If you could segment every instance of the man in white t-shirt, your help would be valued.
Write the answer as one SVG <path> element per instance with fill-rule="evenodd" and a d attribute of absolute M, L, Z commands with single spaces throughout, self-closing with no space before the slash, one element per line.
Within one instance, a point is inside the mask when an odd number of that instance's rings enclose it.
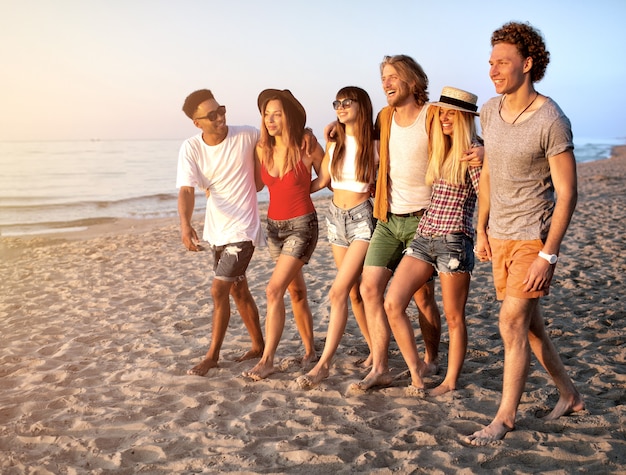
<path fill-rule="evenodd" d="M 184 141 L 179 153 L 176 185 L 179 189 L 178 202 L 182 242 L 189 251 L 200 251 L 198 236 L 191 223 L 195 202 L 195 187 L 205 190 L 207 199 L 203 239 L 209 243 L 213 252 L 215 276 L 212 283 L 211 292 L 214 304 L 211 343 L 203 361 L 189 370 L 187 374 L 202 376 L 218 365 L 219 354 L 230 319 L 230 296 L 231 294 L 252 340 L 251 349 L 236 361 L 240 361 L 260 357 L 264 349 L 264 341 L 260 325 L 258 309 L 250 292 L 245 273 L 256 247 L 263 239 L 257 204 L 257 191 L 263 187 L 254 150 L 259 137 L 259 130 L 249 126 L 226 126 L 226 108 L 217 102 L 210 90 L 205 89 L 194 92 L 187 97 L 182 110 L 202 132 Z"/>

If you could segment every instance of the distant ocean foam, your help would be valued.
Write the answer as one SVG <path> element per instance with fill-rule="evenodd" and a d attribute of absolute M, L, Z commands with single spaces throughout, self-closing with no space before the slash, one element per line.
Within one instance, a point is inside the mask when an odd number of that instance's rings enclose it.
<path fill-rule="evenodd" d="M 0 235 L 9 236 L 33 234 L 83 228 L 95 224 L 121 218 L 149 219 L 177 216 L 176 163 L 181 140 L 158 141 L 69 141 L 47 142 L 0 142 Z M 577 139 L 575 152 L 578 163 L 608 158 L 613 146 L 626 143 L 626 139 Z M 204 213 L 204 193 L 198 192 L 196 202 L 196 214 Z M 268 201 L 267 189 L 257 194 L 260 202 Z M 315 195 L 330 194 L 327 190 Z"/>

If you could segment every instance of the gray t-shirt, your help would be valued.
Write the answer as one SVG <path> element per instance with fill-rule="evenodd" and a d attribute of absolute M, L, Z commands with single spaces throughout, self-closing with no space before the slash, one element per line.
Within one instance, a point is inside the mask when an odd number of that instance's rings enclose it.
<path fill-rule="evenodd" d="M 570 121 L 554 101 L 548 97 L 542 106 L 526 120 L 513 124 L 506 123 L 499 114 L 500 97 L 494 97 L 484 104 L 480 112 L 481 127 L 484 139 L 485 155 L 488 159 L 490 176 L 490 200 L 489 235 L 498 239 L 515 240 L 526 240 L 545 239 L 548 233 L 555 204 L 555 193 L 548 160 L 549 158 L 574 148 Z"/>

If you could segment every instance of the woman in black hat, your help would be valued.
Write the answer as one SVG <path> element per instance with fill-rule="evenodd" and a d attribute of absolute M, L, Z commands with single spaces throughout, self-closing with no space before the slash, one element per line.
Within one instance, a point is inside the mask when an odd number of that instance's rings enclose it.
<path fill-rule="evenodd" d="M 318 223 L 316 211 L 310 196 L 312 168 L 319 173 L 324 153 L 319 143 L 311 155 L 305 152 L 304 144 L 306 113 L 303 107 L 289 90 L 267 89 L 258 96 L 258 105 L 262 116 L 261 137 L 256 149 L 261 165 L 261 179 L 268 188 L 270 197 L 267 221 L 267 236 L 270 253 L 276 264 L 266 290 L 267 301 L 266 342 L 263 356 L 256 366 L 243 374 L 255 380 L 263 379 L 274 373 L 274 358 L 285 325 L 284 293 L 289 290 L 295 322 L 306 350 L 301 365 L 306 366 L 316 359 L 313 335 L 313 321 L 307 298 L 307 291 L 301 267 L 307 264 L 316 246 L 318 237 Z"/>

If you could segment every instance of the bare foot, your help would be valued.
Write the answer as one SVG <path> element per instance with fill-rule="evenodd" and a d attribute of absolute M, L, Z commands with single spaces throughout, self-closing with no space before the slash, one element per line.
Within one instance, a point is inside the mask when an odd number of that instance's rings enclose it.
<path fill-rule="evenodd" d="M 371 354 L 365 359 L 359 359 L 355 364 L 355 366 L 359 366 L 365 368 L 370 368 L 372 365 L 373 360 L 373 356 Z"/>
<path fill-rule="evenodd" d="M 307 354 L 302 358 L 301 362 L 301 366 L 306 369 L 307 368 L 317 361 L 317 356 L 315 352 L 311 352 L 313 353 Z"/>
<path fill-rule="evenodd" d="M 234 361 L 239 362 L 262 357 L 263 351 L 263 349 L 262 349 L 258 351 L 254 350 L 250 350 L 240 357 Z"/>
<path fill-rule="evenodd" d="M 248 371 L 242 373 L 243 376 L 251 379 L 255 381 L 259 381 L 266 378 L 275 372 L 275 368 L 274 368 L 273 364 L 267 364 L 260 361 L 255 367 Z"/>
<path fill-rule="evenodd" d="M 187 371 L 188 376 L 189 375 L 204 376 L 209 370 L 218 366 L 217 361 L 210 359 L 206 358 L 200 363 Z"/>
<path fill-rule="evenodd" d="M 440 384 L 440 385 L 432 389 L 433 390 L 428 391 L 428 395 L 434 397 L 439 396 L 454 390 L 456 389 L 456 386 L 450 385 L 444 381 Z"/>
<path fill-rule="evenodd" d="M 424 388 L 419 388 L 411 384 L 406 388 L 405 392 L 406 396 L 410 397 L 419 398 L 424 398 L 426 394 Z"/>
<path fill-rule="evenodd" d="M 561 396 L 559 400 L 553 410 L 547 415 L 542 419 L 548 421 L 555 420 L 562 416 L 571 414 L 585 409 L 584 401 L 578 392 L 572 400 L 568 400 Z"/>
<path fill-rule="evenodd" d="M 490 425 L 479 431 L 474 432 L 473 434 L 464 438 L 463 441 L 469 445 L 478 446 L 484 446 L 503 439 L 506 434 L 514 429 L 507 426 L 499 422 L 493 421 Z"/>
<path fill-rule="evenodd" d="M 296 384 L 302 389 L 306 390 L 311 389 L 318 385 L 322 381 L 328 377 L 329 371 L 327 367 L 322 367 L 318 368 L 314 368 L 305 375 L 301 376 L 296 379 Z"/>
<path fill-rule="evenodd" d="M 385 387 L 391 385 L 394 379 L 390 373 L 388 372 L 381 374 L 375 373 L 372 371 L 361 381 L 357 383 L 353 383 L 356 385 L 356 389 L 360 391 L 366 391 L 374 387 Z"/>
<path fill-rule="evenodd" d="M 432 376 L 437 374 L 439 370 L 439 366 L 438 361 L 433 361 L 431 362 L 424 362 L 421 370 L 420 371 L 420 376 L 423 377 Z"/>

